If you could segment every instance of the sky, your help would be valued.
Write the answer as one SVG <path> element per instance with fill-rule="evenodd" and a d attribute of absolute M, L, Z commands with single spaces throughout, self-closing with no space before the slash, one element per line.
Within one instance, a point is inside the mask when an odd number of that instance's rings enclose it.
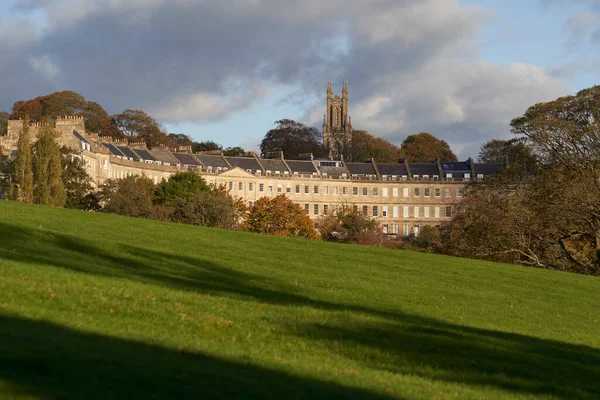
<path fill-rule="evenodd" d="M 0 110 L 10 111 L 13 102 L 63 90 L 73 90 L 100 104 L 112 115 L 128 108 L 146 110 L 170 132 L 184 133 L 199 141 L 212 140 L 227 146 L 240 146 L 253 151 L 277 119 L 291 118 L 320 128 L 325 110 L 326 81 L 332 80 L 335 92 L 340 92 L 343 80 L 349 81 L 349 109 L 354 129 L 363 129 L 399 145 L 407 135 L 426 131 L 448 142 L 459 158 L 476 157 L 482 144 L 489 140 L 510 138 L 510 122 L 533 104 L 554 99 L 600 83 L 600 0 L 170 0 L 0 0 Z"/>

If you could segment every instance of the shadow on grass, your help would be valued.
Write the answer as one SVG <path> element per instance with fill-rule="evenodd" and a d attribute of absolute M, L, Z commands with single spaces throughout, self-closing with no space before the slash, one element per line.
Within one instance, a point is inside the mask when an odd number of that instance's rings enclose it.
<path fill-rule="evenodd" d="M 45 322 L 28 320 L 0 314 L 0 379 L 10 383 L 11 395 L 25 395 L 48 399 L 139 399 L 270 398 L 274 399 L 315 398 L 349 398 L 373 400 L 387 398 L 360 390 L 301 378 L 275 371 L 195 353 L 167 349 L 162 347 L 81 332 Z"/>
<path fill-rule="evenodd" d="M 178 289 L 231 297 L 253 299 L 267 303 L 311 307 L 333 311 L 352 311 L 369 315 L 377 318 L 367 325 L 358 317 L 344 324 L 299 324 L 291 315 L 289 321 L 290 335 L 297 335 L 307 340 L 327 341 L 348 359 L 374 369 L 420 376 L 431 379 L 475 386 L 489 386 L 526 395 L 536 394 L 551 395 L 565 399 L 586 398 L 593 399 L 600 398 L 600 351 L 596 349 L 516 334 L 467 327 L 428 318 L 356 305 L 339 304 L 308 298 L 283 283 L 218 265 L 199 257 L 190 257 L 122 245 L 115 249 L 107 250 L 73 236 L 40 230 L 28 229 L 0 223 L 0 231 L 9 233 L 0 241 L 0 258 L 60 267 L 80 272 L 146 282 Z M 172 376 L 166 371 L 157 371 Z"/>

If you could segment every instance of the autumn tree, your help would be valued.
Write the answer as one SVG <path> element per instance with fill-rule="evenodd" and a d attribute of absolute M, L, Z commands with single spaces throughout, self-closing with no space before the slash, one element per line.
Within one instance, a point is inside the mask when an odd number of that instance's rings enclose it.
<path fill-rule="evenodd" d="M 356 162 L 363 162 L 366 160 L 374 158 L 377 162 L 384 163 L 397 163 L 399 159 L 403 157 L 403 153 L 400 148 L 385 140 L 371 135 L 367 131 L 361 130 L 353 130 L 352 135 L 352 144 L 351 161 Z"/>
<path fill-rule="evenodd" d="M 74 154 L 72 150 L 67 147 L 60 148 L 62 169 L 61 179 L 65 187 L 66 193 L 66 198 L 65 207 L 68 208 L 84 210 L 95 210 L 99 209 L 97 196 L 95 195 L 93 181 L 87 172 L 84 160 Z"/>
<path fill-rule="evenodd" d="M 150 148 L 162 144 L 169 144 L 169 140 L 166 134 L 162 130 L 160 126 L 156 120 L 145 112 L 141 110 L 128 109 L 112 117 L 116 125 L 126 136 L 135 137 L 145 141 Z"/>
<path fill-rule="evenodd" d="M 457 157 L 452 151 L 446 141 L 440 140 L 428 133 L 422 133 L 408 136 L 402 143 L 401 148 L 407 160 L 413 163 L 428 163 L 437 158 L 441 161 L 457 161 Z"/>
<path fill-rule="evenodd" d="M 358 242 L 359 238 L 368 236 L 368 232 L 375 229 L 379 230 L 378 226 L 376 221 L 365 216 L 359 211 L 346 206 L 341 206 L 337 212 L 320 217 L 317 221 L 318 231 L 320 236 L 323 240 L 343 243 Z"/>
<path fill-rule="evenodd" d="M 54 129 L 48 121 L 43 118 L 38 134 L 37 140 L 33 146 L 33 161 L 34 198 L 36 203 L 40 204 L 60 207 L 64 206 L 66 199 L 66 193 L 64 185 L 61 179 L 62 171 L 60 150 L 55 140 L 55 134 Z"/>
<path fill-rule="evenodd" d="M 101 105 L 95 102 L 86 102 L 81 111 L 80 115 L 83 116 L 85 123 L 86 131 L 96 133 L 100 135 L 116 138 L 121 138 L 125 136 L 123 134 L 119 129 L 113 119 L 105 110 Z"/>
<path fill-rule="evenodd" d="M 145 218 L 155 218 L 156 212 L 153 202 L 154 200 L 155 186 L 152 180 L 144 176 L 133 175 L 117 180 L 108 180 L 101 188 L 101 200 L 104 205 L 103 211 L 127 216 Z"/>
<path fill-rule="evenodd" d="M 261 155 L 265 158 L 269 153 L 278 152 L 283 152 L 285 157 L 289 159 L 297 159 L 300 154 L 311 153 L 318 158 L 326 155 L 326 150 L 321 142 L 321 134 L 317 129 L 289 119 L 284 119 L 275 122 L 276 127 L 267 132 L 260 145 Z"/>
<path fill-rule="evenodd" d="M 312 222 L 304 210 L 284 195 L 280 195 L 273 198 L 264 197 L 255 202 L 253 206 L 250 208 L 246 222 L 247 230 L 258 233 L 281 236 L 292 237 L 300 237 L 310 239 L 316 239 L 318 238 Z"/>
<path fill-rule="evenodd" d="M 184 146 L 192 146 L 194 142 L 193 141 L 189 136 L 181 133 L 179 134 L 174 133 L 170 133 L 169 132 L 168 137 L 170 141 L 170 145 L 173 147 Z"/>
<path fill-rule="evenodd" d="M 10 195 L 12 199 L 29 203 L 33 201 L 34 197 L 33 174 L 32 147 L 30 133 L 30 122 L 29 117 L 25 116 L 17 144 L 17 156 L 15 160 L 14 173 L 14 177 L 12 180 L 12 187 Z"/>

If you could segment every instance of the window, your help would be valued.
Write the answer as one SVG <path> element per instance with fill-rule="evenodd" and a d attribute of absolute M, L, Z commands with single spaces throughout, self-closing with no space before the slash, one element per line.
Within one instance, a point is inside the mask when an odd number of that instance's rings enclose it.
<path fill-rule="evenodd" d="M 409 226 L 408 224 L 404 224 L 403 231 L 404 236 L 408 236 L 409 234 Z"/>
<path fill-rule="evenodd" d="M 318 194 L 319 192 L 319 187 L 318 185 L 314 185 L 313 192 L 314 190 L 314 194 Z"/>
<path fill-rule="evenodd" d="M 447 218 L 451 218 L 452 216 L 452 208 L 451 206 L 447 206 L 445 209 L 445 217 Z"/>
<path fill-rule="evenodd" d="M 304 192 L 305 194 L 309 194 L 310 190 L 309 185 L 305 185 L 304 188 Z"/>
<path fill-rule="evenodd" d="M 388 232 L 388 226 L 389 225 L 385 224 L 383 225 L 383 229 L 382 229 L 384 234 L 387 234 Z"/>
<path fill-rule="evenodd" d="M 300 185 L 296 185 L 295 188 L 295 192 L 296 194 L 300 194 Z"/>
<path fill-rule="evenodd" d="M 424 217 L 426 218 L 430 218 L 430 207 L 424 207 Z"/>
<path fill-rule="evenodd" d="M 363 191 L 361 192 L 363 192 L 363 196 L 367 196 L 368 194 L 368 189 L 367 187 L 363 187 Z"/>
<path fill-rule="evenodd" d="M 260 192 L 264 192 L 264 185 L 265 184 L 261 183 L 259 185 L 259 190 Z"/>
<path fill-rule="evenodd" d="M 405 218 L 409 218 L 409 208 L 408 206 L 404 206 L 403 209 L 403 217 Z"/>
<path fill-rule="evenodd" d="M 376 217 L 378 216 L 378 206 L 373 206 L 373 216 Z"/>
<path fill-rule="evenodd" d="M 336 185 L 336 187 L 333 187 L 333 195 L 337 196 L 339 193 L 339 189 Z"/>
<path fill-rule="evenodd" d="M 414 209 L 414 218 L 420 218 L 420 208 L 417 206 L 415 206 Z"/>
<path fill-rule="evenodd" d="M 445 191 L 445 197 L 451 197 L 451 188 L 446 188 Z"/>
<path fill-rule="evenodd" d="M 271 184 L 269 185 L 268 186 L 269 192 L 272 193 L 273 193 L 274 186 Z"/>
<path fill-rule="evenodd" d="M 348 187 L 344 187 L 342 188 L 343 190 L 343 195 L 348 195 L 349 188 Z"/>
<path fill-rule="evenodd" d="M 399 192 L 398 188 L 393 188 L 392 193 L 393 191 L 393 197 L 397 197 L 399 196 Z"/>
<path fill-rule="evenodd" d="M 277 185 L 277 193 L 282 193 L 282 185 L 278 184 L 280 185 Z"/>
<path fill-rule="evenodd" d="M 452 177 L 452 173 L 446 173 L 446 179 L 452 179 L 453 175 Z"/>
<path fill-rule="evenodd" d="M 353 187 L 353 196 L 357 196 L 358 194 L 358 187 Z"/>
<path fill-rule="evenodd" d="M 388 188 L 382 188 L 382 196 L 387 197 L 388 197 Z"/>
<path fill-rule="evenodd" d="M 403 197 L 409 197 L 409 188 L 403 188 Z"/>
<path fill-rule="evenodd" d="M 440 209 L 439 207 L 435 207 L 434 210 L 434 217 L 436 218 L 440 218 Z"/>
<path fill-rule="evenodd" d="M 243 182 L 239 182 L 238 186 L 238 190 L 241 191 L 243 190 Z"/>
<path fill-rule="evenodd" d="M 326 216 L 328 213 L 329 207 L 327 204 L 323 206 L 323 212 Z"/>
<path fill-rule="evenodd" d="M 314 204 L 314 215 L 319 215 L 319 206 L 318 204 Z"/>
<path fill-rule="evenodd" d="M 250 182 L 248 185 L 248 188 L 249 192 L 253 192 L 254 188 L 254 183 Z"/>
<path fill-rule="evenodd" d="M 335 205 L 333 205 L 333 210 L 334 214 L 337 214 L 339 207 L 337 204 Z"/>
<path fill-rule="evenodd" d="M 358 207 L 357 205 L 353 205 L 353 212 L 357 213 L 358 211 Z"/>
<path fill-rule="evenodd" d="M 471 174 L 469 173 L 465 173 L 464 175 L 464 179 L 467 180 L 471 178 Z"/>
<path fill-rule="evenodd" d="M 430 188 L 425 188 L 424 191 L 424 195 L 425 197 L 429 197 L 430 195 Z"/>
<path fill-rule="evenodd" d="M 378 194 L 378 188 L 376 187 L 375 186 L 372 190 L 373 196 L 377 196 Z"/>
<path fill-rule="evenodd" d="M 329 195 L 329 188 L 328 186 L 324 186 L 324 190 L 323 191 L 325 195 Z"/>
<path fill-rule="evenodd" d="M 484 175 L 482 174 L 477 174 L 477 179 L 483 179 L 484 177 Z"/>
<path fill-rule="evenodd" d="M 399 207 L 397 206 L 393 206 L 393 218 L 398 218 L 399 216 Z"/>
<path fill-rule="evenodd" d="M 233 182 L 228 182 L 228 187 L 231 192 L 233 189 Z"/>
<path fill-rule="evenodd" d="M 286 193 L 289 193 L 287 194 L 291 193 L 291 185 L 288 184 L 286 187 Z"/>
<path fill-rule="evenodd" d="M 394 224 L 393 227 L 393 234 L 398 235 L 399 233 L 399 226 L 398 224 Z"/>
<path fill-rule="evenodd" d="M 414 188 L 414 195 L 415 197 L 419 197 L 420 195 L 420 188 Z"/>
<path fill-rule="evenodd" d="M 441 190 L 442 189 L 438 188 L 433 189 L 435 190 L 435 197 L 440 197 L 441 195 Z"/>
<path fill-rule="evenodd" d="M 307 215 L 310 213 L 310 206 L 309 204 L 305 204 L 305 211 Z"/>
<path fill-rule="evenodd" d="M 382 217 L 387 217 L 388 215 L 388 208 L 387 206 L 383 206 L 382 209 Z"/>
<path fill-rule="evenodd" d="M 366 206 L 363 206 L 363 214 L 364 216 L 368 216 L 368 206 L 364 205 Z"/>

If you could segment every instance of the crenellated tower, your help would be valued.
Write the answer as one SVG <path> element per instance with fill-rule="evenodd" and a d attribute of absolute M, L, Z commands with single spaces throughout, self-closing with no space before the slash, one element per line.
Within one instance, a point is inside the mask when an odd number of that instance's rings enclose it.
<path fill-rule="evenodd" d="M 351 119 L 348 112 L 348 85 L 347 81 L 343 81 L 342 93 L 341 97 L 333 94 L 332 85 L 330 80 L 327 85 L 327 104 L 326 112 L 324 116 L 323 127 L 323 142 L 328 148 L 331 156 L 338 156 L 347 152 L 344 150 L 348 148 L 352 138 L 352 130 Z"/>

